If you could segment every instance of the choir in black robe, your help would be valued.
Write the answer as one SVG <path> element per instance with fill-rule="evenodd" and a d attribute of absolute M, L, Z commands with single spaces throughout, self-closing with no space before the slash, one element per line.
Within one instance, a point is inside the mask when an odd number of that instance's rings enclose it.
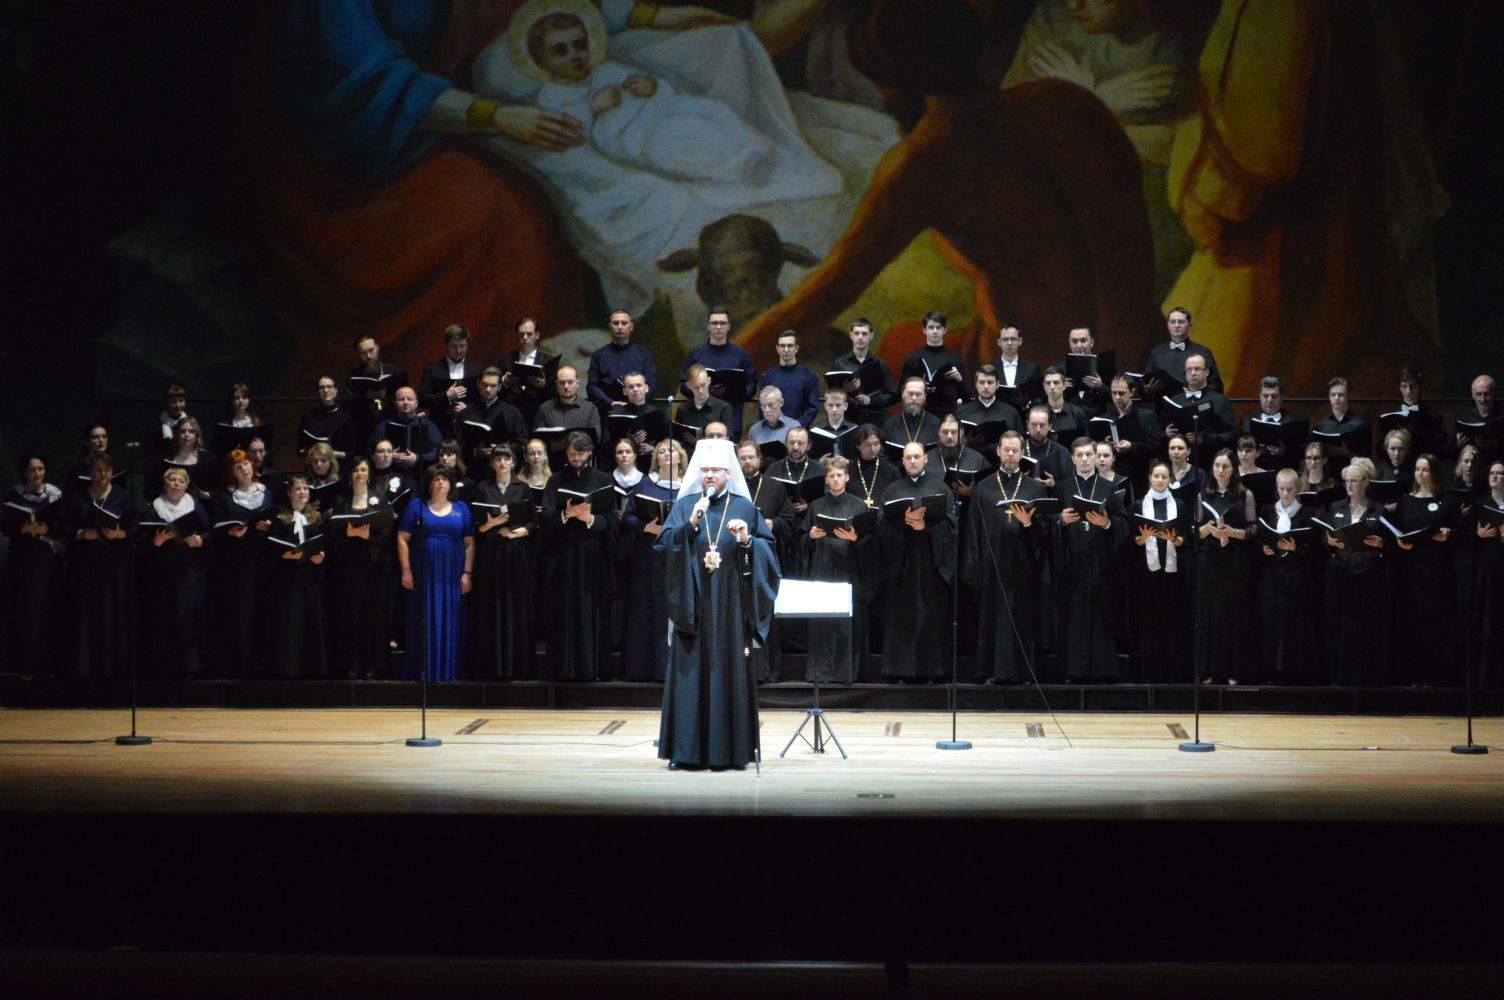
<path fill-rule="evenodd" d="M 182 536 L 154 546 L 155 526 L 149 523 L 163 520 L 151 504 L 137 511 L 135 587 L 138 624 L 137 667 L 145 675 L 181 676 L 199 674 L 203 669 L 211 537 L 205 528 L 199 528 L 204 545 L 191 549 Z M 187 515 L 204 525 L 213 524 L 208 509 L 190 497 L 193 506 Z"/>
<path fill-rule="evenodd" d="M 1380 550 L 1364 545 L 1342 549 L 1329 548 L 1325 586 L 1325 661 L 1331 672 L 1331 683 L 1340 686 L 1373 686 L 1387 683 L 1389 676 L 1389 609 L 1384 552 L 1394 546 L 1386 539 L 1385 550 Z M 1339 528 L 1352 522 L 1350 500 L 1344 499 L 1334 503 L 1324 521 Z M 1387 536 L 1378 522 L 1380 514 L 1371 501 L 1361 517 Z"/>
<path fill-rule="evenodd" d="M 657 568 L 653 551 L 657 536 L 643 530 L 647 522 L 640 517 L 634 497 L 661 504 L 662 515 L 657 518 L 660 529 L 677 496 L 679 484 L 676 480 L 673 489 L 645 475 L 630 492 L 622 518 L 625 545 L 620 567 L 620 595 L 623 613 L 620 679 L 631 681 L 663 681 L 668 667 L 666 592 L 663 579 Z"/>
<path fill-rule="evenodd" d="M 702 495 L 694 493 L 677 501 L 654 548 L 664 578 L 671 630 L 671 660 L 665 683 L 658 756 L 680 767 L 745 767 L 759 746 L 756 690 L 747 649 L 766 640 L 781 577 L 771 536 L 751 501 L 725 492 L 713 499 L 697 528 L 691 526 L 691 511 Z M 751 537 L 748 546 L 738 545 L 725 522 L 738 519 L 746 521 Z M 713 572 L 702 561 L 712 542 L 722 561 Z"/>
<path fill-rule="evenodd" d="M 300 419 L 297 440 L 297 453 L 302 457 L 315 443 L 326 443 L 338 454 L 349 456 L 355 453 L 358 441 L 354 421 L 348 412 L 338 404 L 330 406 L 318 405 L 303 414 Z"/>
<path fill-rule="evenodd" d="M 1255 621 L 1253 603 L 1254 543 L 1251 530 L 1245 539 L 1228 538 L 1225 545 L 1216 537 L 1197 538 L 1198 599 L 1196 613 L 1196 675 L 1220 683 L 1229 681 L 1248 682 L 1257 675 L 1258 638 L 1252 626 Z M 1214 490 L 1209 497 L 1204 491 L 1197 500 L 1213 507 L 1228 527 L 1248 529 L 1247 492 L 1241 488 L 1235 493 Z M 1203 523 L 1212 517 L 1204 508 L 1201 513 Z"/>
<path fill-rule="evenodd" d="M 1423 534 L 1405 540 L 1414 547 L 1407 552 L 1388 538 L 1385 543 L 1393 546 L 1390 559 L 1394 653 L 1391 663 L 1391 683 L 1450 686 L 1462 685 L 1462 650 L 1458 648 L 1454 554 L 1458 547 L 1454 542 L 1460 518 L 1456 502 L 1447 496 L 1428 498 L 1408 495 L 1402 497 L 1386 519 L 1403 533 L 1424 529 Z M 1444 528 L 1451 529 L 1446 542 L 1432 541 L 1433 534 Z"/>
<path fill-rule="evenodd" d="M 764 473 L 758 473 L 746 478 L 748 490 L 774 539 L 775 554 L 781 553 L 796 533 L 798 520 L 789 501 L 785 487 Z M 770 627 L 767 642 L 753 649 L 752 654 L 754 677 L 758 683 L 782 681 L 782 623 L 775 618 Z"/>
<path fill-rule="evenodd" d="M 1128 526 L 1135 544 L 1126 547 L 1133 564 L 1132 608 L 1136 621 L 1139 658 L 1139 681 L 1148 684 L 1186 683 L 1191 680 L 1191 632 L 1189 588 L 1192 546 L 1189 514 L 1180 495 L 1166 500 L 1150 500 L 1152 514 L 1161 520 L 1169 517 L 1169 499 L 1176 503 L 1177 533 L 1184 543 L 1174 548 L 1175 572 L 1168 571 L 1171 543 L 1159 538 L 1150 538 L 1141 546 L 1136 544 L 1137 522 Z M 1150 570 L 1148 548 L 1155 547 L 1159 569 Z M 1130 509 L 1142 513 L 1141 501 Z"/>
<path fill-rule="evenodd" d="M 216 676 L 249 680 L 259 674 L 266 657 L 265 638 L 268 633 L 269 587 L 273 555 L 265 532 L 256 530 L 257 523 L 273 521 L 276 511 L 271 489 L 262 489 L 257 506 L 249 509 L 235 502 L 229 489 L 218 490 L 211 501 L 214 521 L 215 552 L 210 569 L 210 612 L 213 631 L 209 641 L 215 655 L 210 669 Z M 240 538 L 229 535 L 227 522 L 245 522 L 248 531 Z"/>
<path fill-rule="evenodd" d="M 848 583 L 852 584 L 852 617 L 848 619 L 814 619 L 809 622 L 807 645 L 807 678 L 825 683 L 853 684 L 862 674 L 867 652 L 866 593 L 876 572 L 876 534 L 862 533 L 855 542 L 837 537 L 828 525 L 821 525 L 827 532 L 823 539 L 811 539 L 808 533 L 820 514 L 841 518 L 851 518 L 867 510 L 865 503 L 848 490 L 839 496 L 828 494 L 813 502 L 801 523 L 805 552 L 805 577 L 810 580 Z"/>
<path fill-rule="evenodd" d="M 189 476 L 190 486 L 197 499 L 204 500 L 220 485 L 221 473 L 221 463 L 214 454 L 206 450 L 195 451 L 195 461 L 191 464 L 181 465 L 166 458 L 157 461 L 146 481 L 145 498 L 149 501 L 162 493 L 162 477 L 169 468 L 181 468 Z"/>
<path fill-rule="evenodd" d="M 66 592 L 64 634 L 71 645 L 71 658 L 61 666 L 81 677 L 121 676 L 129 672 L 133 647 L 134 620 L 132 610 L 130 539 L 109 540 L 101 534 L 93 540 L 77 539 L 76 532 L 97 527 L 90 519 L 90 508 L 96 505 L 120 519 L 120 527 L 128 529 L 130 508 L 127 490 L 116 484 L 102 500 L 96 502 L 86 486 L 67 498 L 63 517 L 70 540 L 65 562 Z"/>
<path fill-rule="evenodd" d="M 481 482 L 476 489 L 478 504 L 510 506 L 508 524 L 482 532 L 481 525 L 497 512 L 481 507 L 472 507 L 475 530 L 475 553 L 468 621 L 472 631 L 469 646 L 472 662 L 472 675 L 478 679 L 529 680 L 535 677 L 535 577 L 532 540 L 540 530 L 538 518 L 522 519 L 513 505 L 534 500 L 529 485 L 514 479 L 503 491 L 493 479 Z M 513 539 L 501 537 L 500 530 L 527 527 L 530 537 Z"/>
<path fill-rule="evenodd" d="M 3 661 L 12 672 L 32 676 L 51 674 L 57 659 L 57 614 L 64 581 L 62 555 L 65 549 L 62 496 L 60 489 L 47 483 L 42 494 L 27 494 L 19 484 L 5 495 L 4 531 L 10 542 L 3 575 L 3 596 L 0 600 L 0 633 L 4 638 Z M 46 535 L 22 535 L 19 525 L 30 517 L 49 528 Z"/>
<path fill-rule="evenodd" d="M 1025 529 L 1007 507 L 1011 501 L 1026 502 L 1047 495 L 1044 486 L 1020 470 L 1010 475 L 1000 470 L 977 483 L 972 499 L 971 523 L 965 537 L 961 557 L 962 580 L 976 591 L 978 609 L 974 675 L 977 679 L 1007 683 L 1023 683 L 1031 680 L 1028 664 L 1036 663 L 1037 596 L 1041 562 L 1041 541 L 1045 530 L 1042 516 Z"/>
<path fill-rule="evenodd" d="M 1261 668 L 1278 684 L 1314 679 L 1321 663 L 1320 625 L 1322 549 L 1326 548 L 1324 531 L 1312 525 L 1313 511 L 1301 504 L 1291 516 L 1291 530 L 1308 529 L 1304 534 L 1292 535 L 1296 548 L 1292 551 L 1277 549 L 1261 527 L 1257 542 L 1258 580 L 1257 597 Z M 1279 525 L 1278 506 L 1269 503 L 1260 509 L 1259 520 L 1273 529 Z M 1275 550 L 1273 556 L 1262 553 L 1265 546 Z"/>
<path fill-rule="evenodd" d="M 305 538 L 323 537 L 309 546 L 299 560 L 281 558 L 286 548 L 269 542 L 272 559 L 269 608 L 271 624 L 268 654 L 272 672 L 281 677 L 322 677 L 328 674 L 325 593 L 326 589 L 325 562 L 313 563 L 313 556 L 331 546 L 336 540 L 327 533 L 328 524 L 320 517 L 317 522 L 304 527 Z M 290 522 L 282 520 L 292 512 L 284 509 L 273 522 L 272 534 L 289 539 L 295 538 Z M 317 516 L 310 504 L 304 511 L 312 519 Z"/>
<path fill-rule="evenodd" d="M 565 499 L 576 499 L 558 494 L 561 488 L 584 494 L 615 485 L 611 475 L 592 468 L 576 469 L 568 466 L 550 478 L 545 488 L 541 515 L 543 539 L 542 576 L 539 609 L 547 609 L 542 620 L 548 647 L 549 679 L 577 681 L 607 679 L 611 671 L 610 646 L 613 605 L 616 597 L 614 500 L 603 497 L 592 504 L 593 520 L 588 524 L 575 518 L 565 519 Z"/>
<path fill-rule="evenodd" d="M 790 491 L 788 495 L 788 520 L 782 533 L 775 524 L 775 551 L 783 576 L 793 579 L 807 579 L 805 540 L 801 527 L 808 512 L 798 513 L 794 507 L 795 498 Z M 762 474 L 763 481 L 783 487 L 784 482 L 801 483 L 811 480 L 820 480 L 823 485 L 824 469 L 822 463 L 807 457 L 802 462 L 795 462 L 788 458 L 781 459 L 771 464 Z M 801 619 L 778 623 L 775 627 L 776 637 L 780 645 L 770 656 L 775 656 L 782 652 L 797 653 L 805 651 L 808 623 Z M 749 491 L 755 491 L 755 487 L 749 482 Z"/>
<path fill-rule="evenodd" d="M 386 674 L 391 606 L 388 598 L 394 577 L 398 580 L 393 533 L 398 512 L 392 509 L 386 496 L 369 489 L 365 511 L 354 510 L 352 496 L 339 496 L 334 508 L 335 516 L 387 510 L 392 520 L 384 525 L 370 524 L 370 539 L 349 536 L 347 521 L 325 521 L 323 528 L 329 535 L 326 546 L 330 586 L 329 599 L 333 632 L 331 644 L 331 671 L 334 676 L 372 678 Z"/>
<path fill-rule="evenodd" d="M 1490 539 L 1479 539 L 1476 534 L 1480 507 L 1504 512 L 1504 506 L 1490 495 L 1479 499 L 1463 526 L 1464 542 L 1472 551 L 1473 576 L 1469 587 L 1471 616 L 1468 625 L 1471 683 L 1476 687 L 1491 689 L 1504 689 L 1504 535 Z"/>
<path fill-rule="evenodd" d="M 1096 475 L 1081 477 L 1073 473 L 1056 483 L 1055 494 L 1064 510 L 1078 494 L 1084 499 L 1105 501 L 1109 522 L 1107 529 L 1089 523 L 1084 516 L 1074 524 L 1055 523 L 1054 561 L 1058 625 L 1057 652 L 1067 680 L 1110 680 L 1118 678 L 1116 635 L 1119 629 L 1118 593 L 1111 578 L 1115 557 L 1127 539 L 1127 519 L 1123 514 L 1119 495 Z"/>
<path fill-rule="evenodd" d="M 917 478 L 901 477 L 883 492 L 884 520 L 880 533 L 880 550 L 887 593 L 884 617 L 884 655 L 882 672 L 885 677 L 934 679 L 948 676 L 952 657 L 952 615 L 950 590 L 954 582 L 957 551 L 957 526 L 953 510 L 937 522 L 927 520 L 923 531 L 914 531 L 901 519 L 888 519 L 885 508 L 889 500 L 951 494 L 943 479 L 924 473 Z"/>

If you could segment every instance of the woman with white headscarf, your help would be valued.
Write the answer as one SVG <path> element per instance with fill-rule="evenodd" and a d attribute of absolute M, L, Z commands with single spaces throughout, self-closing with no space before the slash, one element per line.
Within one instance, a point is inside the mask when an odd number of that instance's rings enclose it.
<path fill-rule="evenodd" d="M 781 574 L 772 545 L 772 535 L 751 499 L 730 440 L 700 440 L 678 497 L 653 547 L 665 581 L 669 615 L 670 666 L 666 680 L 658 753 L 673 768 L 743 769 L 759 748 L 756 693 L 749 656 L 751 645 L 766 642 Z"/>

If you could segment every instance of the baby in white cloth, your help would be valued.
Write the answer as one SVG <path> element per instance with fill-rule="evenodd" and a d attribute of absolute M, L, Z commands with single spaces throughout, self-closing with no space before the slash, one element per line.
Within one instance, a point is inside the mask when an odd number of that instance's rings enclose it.
<path fill-rule="evenodd" d="M 513 23 L 508 32 L 524 32 L 524 38 L 492 46 L 480 60 L 514 58 L 525 39 L 525 51 L 544 79 L 536 99 L 542 108 L 567 113 L 586 124 L 590 145 L 609 160 L 681 181 L 729 182 L 756 186 L 767 182 L 778 163 L 778 155 L 773 143 L 739 118 L 727 105 L 714 99 L 677 92 L 664 81 L 604 57 L 604 45 L 592 46 L 590 34 L 581 18 L 569 10 L 554 9 L 524 24 Z"/>

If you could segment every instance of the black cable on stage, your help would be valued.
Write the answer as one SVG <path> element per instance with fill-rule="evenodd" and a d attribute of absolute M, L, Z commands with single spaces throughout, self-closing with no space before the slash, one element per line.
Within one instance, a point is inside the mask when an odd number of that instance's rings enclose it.
<path fill-rule="evenodd" d="M 1060 723 L 1043 690 L 1031 659 L 1028 655 L 1016 622 L 1007 588 L 1004 583 L 996 556 L 991 543 L 990 530 L 985 515 L 979 518 L 982 524 L 990 564 L 1002 595 L 1010 626 L 1020 656 L 1029 673 L 1032 683 L 1053 723 L 1060 732 L 1068 747 L 1074 748 L 1074 744 Z M 960 586 L 959 559 L 958 560 L 957 586 Z M 1020 466 L 1019 476 L 1026 475 Z M 1042 524 L 1035 527 L 1044 530 Z"/>

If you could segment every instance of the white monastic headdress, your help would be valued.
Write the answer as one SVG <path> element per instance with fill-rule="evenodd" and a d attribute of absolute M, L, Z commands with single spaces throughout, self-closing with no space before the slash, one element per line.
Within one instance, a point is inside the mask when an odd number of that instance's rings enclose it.
<path fill-rule="evenodd" d="M 697 443 L 678 494 L 679 498 L 703 492 L 700 472 L 705 468 L 725 468 L 728 472 L 728 491 L 752 499 L 736 455 L 736 448 L 729 439 L 702 439 Z"/>

